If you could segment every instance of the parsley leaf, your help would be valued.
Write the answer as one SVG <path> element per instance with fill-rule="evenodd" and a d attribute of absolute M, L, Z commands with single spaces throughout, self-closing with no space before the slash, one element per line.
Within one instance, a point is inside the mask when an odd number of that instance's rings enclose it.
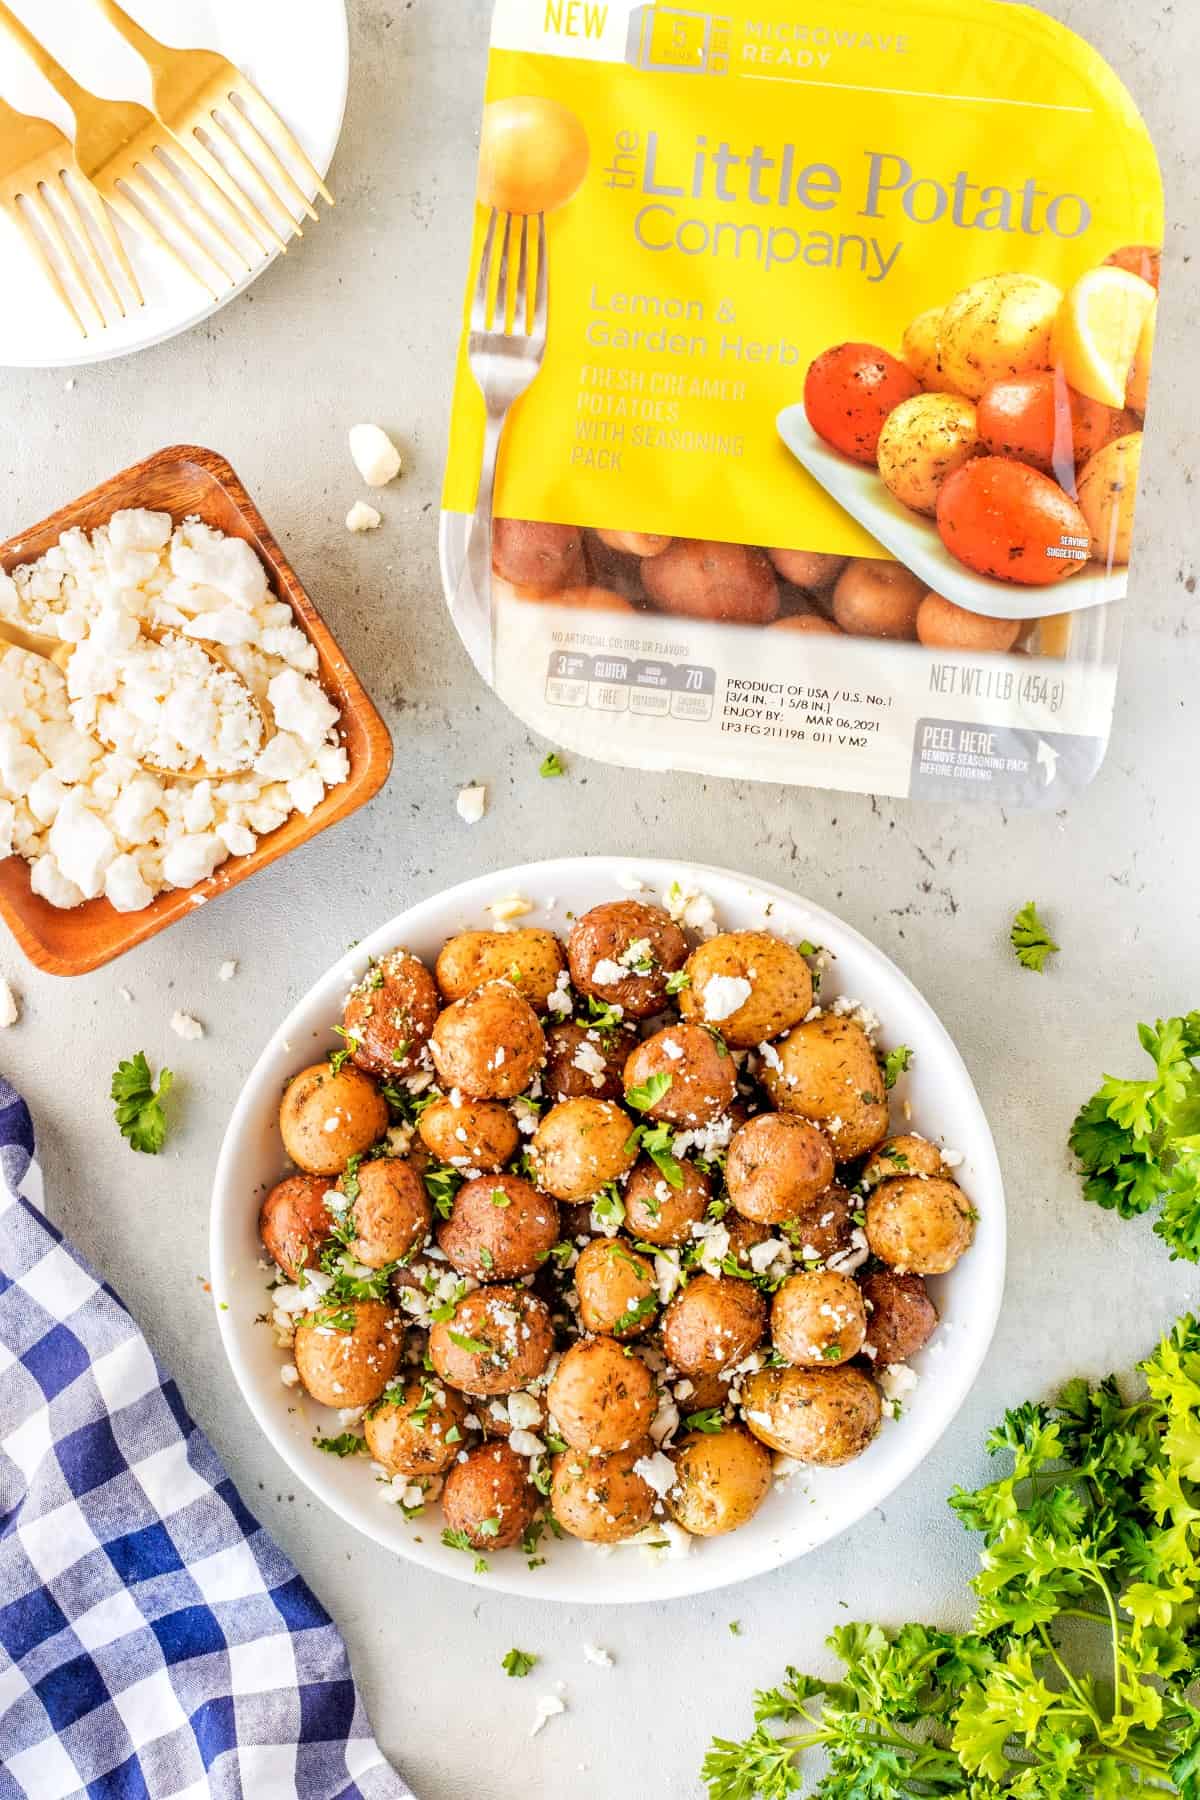
<path fill-rule="evenodd" d="M 114 1116 L 120 1131 L 136 1152 L 156 1155 L 163 1147 L 166 1138 L 167 1126 L 163 1103 L 172 1088 L 174 1077 L 170 1069 L 162 1068 L 156 1088 L 144 1051 L 139 1051 L 134 1057 L 119 1064 L 111 1079 L 110 1097 L 116 1102 Z"/>
<path fill-rule="evenodd" d="M 493 1347 L 485 1341 L 460 1332 L 450 1329 L 448 1335 L 451 1342 L 457 1347 L 468 1353 L 476 1355 L 492 1355 Z"/>
<path fill-rule="evenodd" d="M 543 778 L 555 778 L 565 776 L 567 772 L 565 767 L 557 753 L 552 750 L 544 758 L 539 769 L 539 775 Z"/>
<path fill-rule="evenodd" d="M 1018 960 L 1023 967 L 1042 973 L 1047 957 L 1059 951 L 1060 947 L 1051 937 L 1037 910 L 1036 904 L 1030 901 L 1016 913 L 1011 929 L 1011 941 Z"/>
<path fill-rule="evenodd" d="M 724 1417 L 721 1408 L 711 1408 L 688 1415 L 684 1421 L 686 1429 L 707 1434 L 716 1434 L 724 1428 Z"/>
<path fill-rule="evenodd" d="M 317 1436 L 313 1440 L 315 1447 L 322 1451 L 342 1458 L 362 1452 L 367 1448 L 365 1438 L 352 1432 L 347 1431 L 336 1437 L 330 1438 Z"/>
<path fill-rule="evenodd" d="M 510 1678 L 525 1679 L 540 1660 L 536 1654 L 525 1652 L 517 1648 L 512 1648 L 502 1660 L 501 1667 Z"/>
<path fill-rule="evenodd" d="M 645 1082 L 632 1086 L 626 1090 L 625 1096 L 626 1104 L 638 1112 L 648 1112 L 670 1089 L 673 1082 L 672 1072 L 663 1070 L 651 1074 Z"/>
<path fill-rule="evenodd" d="M 914 1054 L 911 1048 L 905 1045 L 900 1045 L 887 1053 L 884 1060 L 884 1068 L 885 1088 L 890 1091 L 895 1085 L 899 1075 L 907 1071 L 911 1066 Z"/>

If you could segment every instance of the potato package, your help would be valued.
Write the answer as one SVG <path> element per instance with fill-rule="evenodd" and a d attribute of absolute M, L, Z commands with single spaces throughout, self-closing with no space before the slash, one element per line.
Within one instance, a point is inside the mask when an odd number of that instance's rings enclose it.
<path fill-rule="evenodd" d="M 991 0 L 849 0 L 815 11 L 792 0 L 725 0 L 719 13 L 623 0 L 495 0 L 475 233 L 444 500 L 441 561 L 450 609 L 479 669 L 526 724 L 570 749 L 611 762 L 897 795 L 1056 806 L 1100 767 L 1111 721 L 1155 326 L 1163 216 L 1154 147 L 1127 92 L 1087 43 L 1033 9 Z"/>

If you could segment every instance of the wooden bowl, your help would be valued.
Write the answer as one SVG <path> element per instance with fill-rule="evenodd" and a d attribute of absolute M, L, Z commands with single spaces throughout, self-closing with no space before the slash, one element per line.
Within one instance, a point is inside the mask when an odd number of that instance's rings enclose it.
<path fill-rule="evenodd" d="M 0 862 L 0 913 L 28 958 L 42 970 L 61 975 L 80 975 L 100 967 L 194 911 L 201 900 L 210 901 L 366 804 L 385 783 L 393 760 L 390 734 L 228 461 L 212 451 L 187 445 L 166 449 L 129 468 L 0 547 L 0 565 L 8 572 L 43 555 L 70 526 L 92 531 L 125 507 L 169 512 L 176 521 L 194 515 L 226 534 L 247 540 L 264 563 L 276 595 L 290 604 L 297 624 L 317 648 L 321 684 L 341 714 L 339 732 L 349 760 L 349 775 L 306 817 L 296 812 L 274 831 L 262 837 L 251 855 L 229 859 L 207 880 L 191 888 L 163 893 L 141 912 L 121 914 L 101 897 L 69 910 L 57 909 L 31 891 L 29 865 L 17 854 Z"/>

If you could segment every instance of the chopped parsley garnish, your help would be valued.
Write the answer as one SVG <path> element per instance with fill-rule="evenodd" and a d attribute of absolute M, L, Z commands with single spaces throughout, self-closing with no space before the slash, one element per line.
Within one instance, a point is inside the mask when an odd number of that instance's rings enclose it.
<path fill-rule="evenodd" d="M 797 947 L 800 954 L 806 957 L 816 956 L 820 950 L 820 946 L 818 946 L 808 939 L 803 939 Z"/>
<path fill-rule="evenodd" d="M 140 1153 L 158 1154 L 166 1141 L 167 1126 L 163 1103 L 172 1088 L 174 1077 L 170 1069 L 162 1068 L 156 1087 L 145 1053 L 140 1050 L 134 1057 L 119 1064 L 111 1079 L 110 1097 L 116 1103 L 114 1114 L 121 1135 L 129 1141 L 132 1149 Z"/>
<path fill-rule="evenodd" d="M 684 1422 L 687 1429 L 707 1434 L 714 1434 L 723 1430 L 724 1420 L 721 1408 L 710 1408 L 686 1416 Z"/>
<path fill-rule="evenodd" d="M 490 1199 L 493 1206 L 499 1209 L 508 1208 L 511 1204 L 511 1197 L 504 1189 L 496 1188 L 491 1191 Z"/>
<path fill-rule="evenodd" d="M 493 1346 L 483 1340 L 450 1329 L 448 1333 L 451 1342 L 457 1347 L 473 1355 L 493 1355 Z"/>
<path fill-rule="evenodd" d="M 539 775 L 545 779 L 565 776 L 567 771 L 556 751 L 550 751 L 543 760 L 539 769 Z"/>
<path fill-rule="evenodd" d="M 478 1534 L 488 1538 L 493 1538 L 499 1535 L 501 1521 L 498 1515 L 482 1520 L 477 1528 Z"/>
<path fill-rule="evenodd" d="M 464 1181 L 463 1175 L 457 1170 L 450 1167 L 431 1164 L 424 1172 L 424 1183 L 428 1194 L 439 1216 L 448 1219 L 451 1215 L 455 1198 Z"/>
<path fill-rule="evenodd" d="M 648 1295 L 637 1300 L 628 1310 L 618 1317 L 612 1328 L 614 1336 L 633 1329 L 655 1314 L 658 1304 L 656 1296 Z"/>
<path fill-rule="evenodd" d="M 667 995 L 675 995 L 683 991 L 691 986 L 691 976 L 685 968 L 673 972 L 668 976 L 666 987 Z"/>
<path fill-rule="evenodd" d="M 1047 957 L 1058 952 L 1060 947 L 1051 937 L 1037 910 L 1036 903 L 1031 901 L 1017 912 L 1011 927 L 1011 942 L 1019 962 L 1023 967 L 1042 973 Z"/>
<path fill-rule="evenodd" d="M 822 1346 L 821 1351 L 822 1359 L 831 1362 L 841 1360 L 843 1353 L 841 1343 L 833 1342 Z"/>
<path fill-rule="evenodd" d="M 638 1112 L 647 1112 L 669 1091 L 673 1083 L 672 1072 L 663 1070 L 651 1074 L 646 1081 L 628 1088 L 625 1093 L 626 1104 Z"/>
<path fill-rule="evenodd" d="M 316 1447 L 322 1451 L 340 1458 L 356 1454 L 366 1449 L 366 1439 L 348 1431 L 336 1437 L 315 1437 L 313 1441 Z"/>
<path fill-rule="evenodd" d="M 442 1531 L 441 1542 L 446 1547 L 474 1555 L 474 1573 L 485 1573 L 489 1571 L 489 1565 L 485 1557 L 475 1554 L 473 1546 L 465 1530 L 453 1530 L 448 1528 Z"/>
<path fill-rule="evenodd" d="M 618 1032 L 621 1028 L 624 1016 L 623 1008 L 619 1004 L 602 1002 L 590 995 L 587 998 L 588 1019 L 587 1024 L 590 1030 L 595 1032 L 604 1048 L 610 1048 Z"/>
<path fill-rule="evenodd" d="M 678 1190 L 684 1186 L 684 1178 L 681 1164 L 672 1152 L 676 1131 L 664 1122 L 654 1125 L 643 1125 L 636 1127 L 624 1147 L 631 1152 L 640 1146 L 655 1164 L 669 1185 Z M 651 1203 L 647 1200 L 648 1210 Z M 659 1216 L 655 1211 L 652 1216 Z"/>
<path fill-rule="evenodd" d="M 890 1090 L 894 1087 L 899 1076 L 911 1067 L 914 1053 L 909 1046 L 901 1045 L 888 1052 L 884 1060 L 884 1076 L 886 1089 Z"/>
<path fill-rule="evenodd" d="M 591 1209 L 593 1217 L 602 1224 L 612 1224 L 619 1227 L 625 1220 L 625 1207 L 623 1199 L 614 1181 L 608 1184 L 594 1196 Z"/>
<path fill-rule="evenodd" d="M 352 1044 L 347 1044 L 330 1053 L 328 1060 L 331 1072 L 335 1076 L 340 1074 L 346 1063 L 353 1056 L 353 1048 Z"/>
<path fill-rule="evenodd" d="M 524 1679 L 538 1663 L 539 1659 L 537 1655 L 513 1648 L 503 1657 L 501 1667 L 509 1678 Z"/>
<path fill-rule="evenodd" d="M 738 1620 L 733 1620 L 729 1622 L 728 1628 L 731 1635 L 740 1636 L 742 1632 L 741 1622 Z"/>
<path fill-rule="evenodd" d="M 490 1249 L 485 1245 L 481 1245 L 478 1252 L 479 1260 L 481 1267 L 485 1270 L 491 1272 L 494 1268 L 494 1258 Z"/>

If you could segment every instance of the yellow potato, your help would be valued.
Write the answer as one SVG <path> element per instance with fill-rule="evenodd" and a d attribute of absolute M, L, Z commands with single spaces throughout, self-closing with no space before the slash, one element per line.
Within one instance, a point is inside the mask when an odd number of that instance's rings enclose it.
<path fill-rule="evenodd" d="M 722 933 L 705 941 L 692 953 L 686 966 L 690 984 L 680 992 L 678 1003 L 683 1019 L 715 1022 L 727 1043 L 736 1048 L 748 1048 L 773 1037 L 802 1020 L 812 1005 L 813 992 L 811 971 L 801 951 L 769 932 L 743 931 Z M 750 991 L 733 1011 L 722 1011 L 720 1005 L 709 1008 L 705 998 L 709 982 L 717 977 L 750 983 Z"/>
<path fill-rule="evenodd" d="M 1022 621 L 991 617 L 968 610 L 931 591 L 924 596 L 917 611 L 916 628 L 918 640 L 927 647 L 956 650 L 1003 653 L 1013 648 L 1021 632 Z"/>
<path fill-rule="evenodd" d="M 772 1471 L 771 1458 L 751 1434 L 735 1426 L 712 1433 L 692 1432 L 674 1454 L 676 1480 L 666 1499 L 672 1515 L 690 1534 L 711 1538 L 739 1528 L 753 1516 L 770 1490 Z"/>
<path fill-rule="evenodd" d="M 589 160 L 589 141 L 580 119 L 570 109 L 544 96 L 520 96 L 493 102 L 484 108 L 480 145 L 478 197 L 483 206 L 522 215 L 549 211 L 564 204 L 577 191 L 586 176 Z"/>
<path fill-rule="evenodd" d="M 887 1135 L 888 1111 L 884 1081 L 873 1046 L 862 1027 L 853 1018 L 829 1012 L 800 1024 L 780 1040 L 763 1060 L 762 1079 L 775 1106 L 784 1113 L 795 1113 L 824 1127 L 839 1163 L 852 1160 L 877 1148 Z"/>
<path fill-rule="evenodd" d="M 994 381 L 1053 366 L 1052 331 L 1063 296 L 1055 285 L 1036 276 L 1021 274 L 997 274 L 975 282 L 956 295 L 945 309 L 937 334 L 937 352 L 940 369 L 952 388 L 977 400 Z"/>
<path fill-rule="evenodd" d="M 544 1008 L 566 963 L 564 948 L 552 932 L 538 928 L 523 928 L 511 931 L 465 931 L 448 940 L 436 961 L 437 983 L 447 1003 L 456 1001 L 491 981 L 506 980 L 536 1008 Z"/>
<path fill-rule="evenodd" d="M 1147 314 L 1142 330 L 1126 390 L 1126 405 L 1137 413 L 1144 415 L 1146 411 L 1157 321 L 1157 300 Z"/>
<path fill-rule="evenodd" d="M 948 392 L 949 385 L 939 368 L 937 343 L 944 308 L 936 307 L 927 310 L 918 315 L 910 322 L 903 335 L 901 350 L 902 359 L 910 371 L 927 391 Z"/>
<path fill-rule="evenodd" d="M 1106 445 L 1088 460 L 1078 480 L 1078 503 L 1088 523 L 1092 538 L 1091 553 L 1093 560 L 1106 564 L 1125 565 L 1130 559 L 1143 433 L 1135 432 Z"/>
<path fill-rule="evenodd" d="M 887 418 L 879 438 L 877 456 L 880 476 L 891 493 L 911 510 L 932 516 L 936 512 L 939 489 L 948 476 L 979 451 L 975 405 L 963 396 L 927 392 L 900 403 Z"/>

